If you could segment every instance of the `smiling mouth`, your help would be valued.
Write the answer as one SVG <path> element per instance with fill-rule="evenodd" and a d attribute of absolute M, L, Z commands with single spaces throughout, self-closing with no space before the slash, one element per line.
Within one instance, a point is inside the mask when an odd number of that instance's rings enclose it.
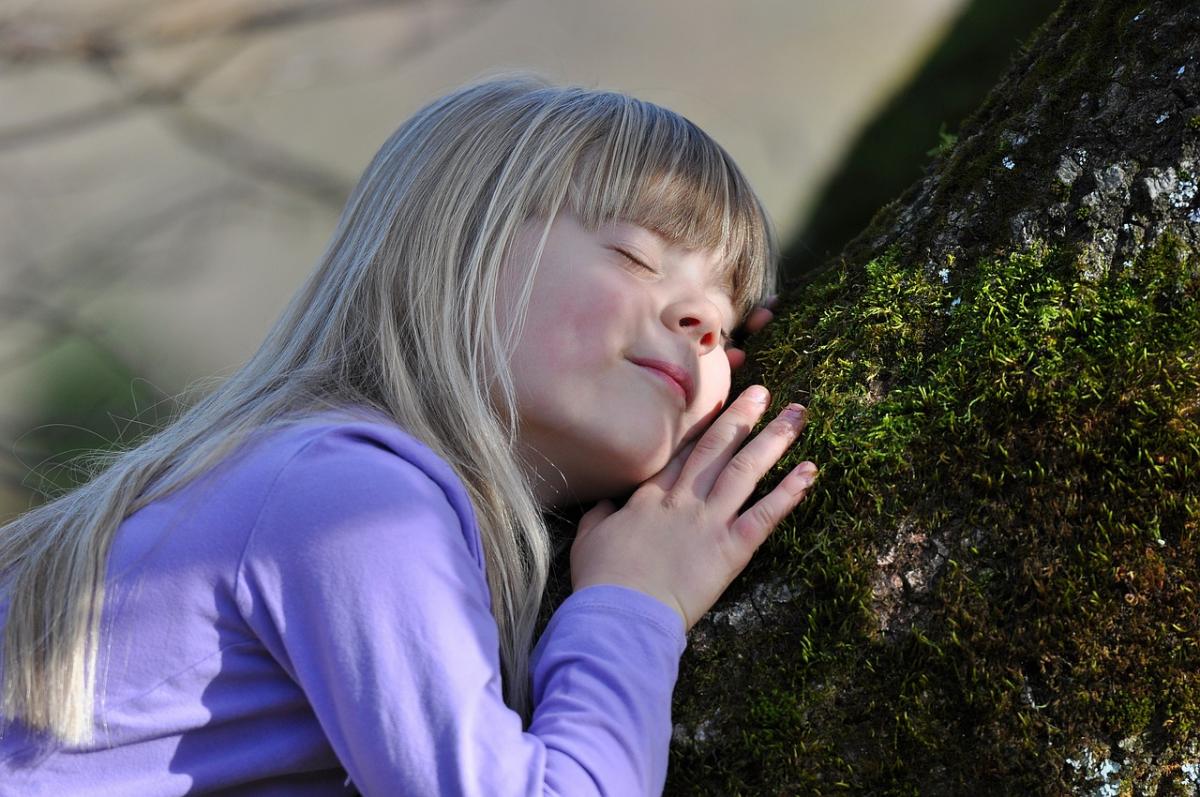
<path fill-rule="evenodd" d="M 676 368 L 668 364 L 647 360 L 633 360 L 634 364 L 651 373 L 654 377 L 668 386 L 683 402 L 685 409 L 691 402 L 688 387 L 684 380 L 690 381 L 690 378 L 685 376 L 681 378 L 670 372 Z"/>

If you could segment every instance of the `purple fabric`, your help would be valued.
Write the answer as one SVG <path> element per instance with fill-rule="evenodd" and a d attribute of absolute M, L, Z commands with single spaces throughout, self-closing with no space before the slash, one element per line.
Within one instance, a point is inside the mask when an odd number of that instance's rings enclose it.
<path fill-rule="evenodd" d="M 0 739 L 0 795 L 334 795 L 589 795 L 660 795 L 666 775 L 671 695 L 685 641 L 683 621 L 671 608 L 644 593 L 618 586 L 593 586 L 570 596 L 558 609 L 533 652 L 534 715 L 528 731 L 501 700 L 498 630 L 491 615 L 480 537 L 464 487 L 444 461 L 392 424 L 323 414 L 266 435 L 187 488 L 134 514 L 120 527 L 110 559 L 97 682 L 96 744 L 85 749 L 54 749 L 11 723 Z"/>

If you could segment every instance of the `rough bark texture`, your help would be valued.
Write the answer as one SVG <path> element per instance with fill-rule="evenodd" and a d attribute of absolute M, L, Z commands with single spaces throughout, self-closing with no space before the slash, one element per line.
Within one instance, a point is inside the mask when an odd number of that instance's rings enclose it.
<path fill-rule="evenodd" d="M 810 405 L 809 433 L 783 467 L 810 456 L 824 467 L 816 490 L 691 636 L 681 669 L 668 794 L 1193 794 L 1200 790 L 1200 203 L 1200 4 L 1196 3 L 1067 0 L 920 183 L 886 208 L 823 276 L 784 297 L 783 313 L 751 351 L 752 377 L 771 387 L 779 403 L 799 399 Z"/>

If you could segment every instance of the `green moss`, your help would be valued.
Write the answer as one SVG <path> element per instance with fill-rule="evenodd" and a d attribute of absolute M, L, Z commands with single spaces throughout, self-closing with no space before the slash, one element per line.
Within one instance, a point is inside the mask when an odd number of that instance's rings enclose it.
<path fill-rule="evenodd" d="M 674 751 L 668 794 L 1063 794 L 1080 776 L 1068 760 L 1086 743 L 1126 764 L 1125 776 L 1160 794 L 1185 792 L 1179 768 L 1200 750 L 1200 362 L 1200 260 L 1181 240 L 1166 233 L 1127 266 L 1097 275 L 1075 248 L 1034 245 L 1029 251 L 928 264 L 945 224 L 897 220 L 914 202 L 916 189 L 883 209 L 831 270 L 781 303 L 787 310 L 749 354 L 757 373 L 743 375 L 771 386 L 779 403 L 800 399 L 810 408 L 809 432 L 780 470 L 808 457 L 823 466 L 817 487 L 788 524 L 775 533 L 728 596 L 737 601 L 745 586 L 783 574 L 801 594 L 759 624 L 717 633 L 701 654 L 685 654 L 676 716 L 686 727 L 707 716 L 715 742 Z M 1117 73 L 1110 64 L 1147 65 L 1140 4 L 1105 0 L 1097 5 L 1070 1 L 1048 24 L 1047 45 L 1020 64 L 967 124 L 934 181 L 922 187 L 920 211 L 936 221 L 965 210 L 976 252 L 1011 238 L 1010 217 L 1032 194 L 1071 194 L 1053 175 L 1080 114 L 1123 79 L 1136 91 L 1137 69 Z M 691 677 L 706 678 L 711 692 L 690 692 Z M 878 240 L 903 240 L 879 257 Z M 1143 749 L 1138 764 L 1118 743 Z"/>
<path fill-rule="evenodd" d="M 942 123 L 939 128 L 938 135 L 938 142 L 934 147 L 926 151 L 926 155 L 930 157 L 944 157 L 952 151 L 958 140 L 958 136 L 947 131 L 945 123 Z"/>
<path fill-rule="evenodd" d="M 687 654 L 681 682 L 700 672 L 721 674 L 677 705 L 677 718 L 686 724 L 723 707 L 715 723 L 720 761 L 700 748 L 676 750 L 668 793 L 783 793 L 958 794 L 1003 782 L 1012 793 L 1044 794 L 1066 789 L 1072 740 L 1145 738 L 1166 765 L 1200 739 L 1200 493 L 1200 279 L 1195 256 L 1168 235 L 1121 272 L 1095 280 L 1071 252 L 1042 248 L 933 273 L 892 251 L 856 271 L 843 269 L 789 301 L 793 311 L 778 320 L 752 357 L 780 403 L 800 399 L 810 406 L 809 432 L 781 469 L 809 457 L 823 466 L 817 488 L 787 526 L 774 534 L 747 572 L 747 582 L 784 572 L 802 594 L 767 623 L 716 638 L 698 659 Z M 892 616 L 878 598 L 879 558 L 903 541 L 932 537 L 942 542 L 947 554 L 929 570 L 920 623 Z M 762 654 L 752 661 L 736 658 L 748 649 Z"/>
<path fill-rule="evenodd" d="M 1188 121 L 1186 126 L 1188 130 L 1195 131 L 1200 131 L 1200 115 L 1193 115 Z"/>

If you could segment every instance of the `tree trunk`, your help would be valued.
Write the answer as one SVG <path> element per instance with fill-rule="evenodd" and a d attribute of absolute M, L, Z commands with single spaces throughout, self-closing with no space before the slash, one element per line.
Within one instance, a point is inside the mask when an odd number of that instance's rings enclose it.
<path fill-rule="evenodd" d="M 1200 788 L 1200 202 L 1200 3 L 1067 0 L 920 183 L 883 210 L 822 276 L 786 294 L 778 318 L 751 350 L 751 376 L 771 387 L 779 404 L 799 399 L 810 407 L 809 431 L 785 466 L 810 457 L 823 467 L 816 490 L 690 637 L 680 673 L 668 794 L 1191 794 Z"/>

